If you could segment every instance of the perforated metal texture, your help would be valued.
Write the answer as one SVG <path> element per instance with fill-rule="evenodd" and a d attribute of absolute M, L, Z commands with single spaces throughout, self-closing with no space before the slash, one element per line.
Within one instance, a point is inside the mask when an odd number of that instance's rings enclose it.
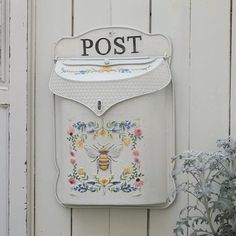
<path fill-rule="evenodd" d="M 165 59 L 161 64 L 153 70 L 141 76 L 118 81 L 102 81 L 96 82 L 68 81 L 61 78 L 53 71 L 53 75 L 51 77 L 49 88 L 55 94 L 62 97 L 73 100 L 80 103 L 84 105 L 93 111 L 97 116 L 101 116 L 103 114 L 111 107 L 116 104 L 125 100 L 139 96 L 157 91 L 163 88 L 168 85 L 171 79 L 171 75 L 168 62 Z M 100 111 L 98 105 L 101 101 L 101 107 Z"/>

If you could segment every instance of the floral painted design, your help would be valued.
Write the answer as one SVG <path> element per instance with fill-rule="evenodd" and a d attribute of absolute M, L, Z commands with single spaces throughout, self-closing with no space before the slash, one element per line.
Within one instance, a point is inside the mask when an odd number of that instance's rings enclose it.
<path fill-rule="evenodd" d="M 149 69 L 150 65 L 148 65 L 146 66 L 137 68 L 119 67 L 107 66 L 95 67 L 91 67 L 84 69 L 75 70 L 71 70 L 63 68 L 61 68 L 61 73 L 73 73 L 76 75 L 83 75 L 95 73 L 106 73 L 111 72 L 124 74 L 131 73 L 135 71 L 145 71 Z"/>
<path fill-rule="evenodd" d="M 145 175 L 140 172 L 140 164 L 132 162 L 132 166 L 124 168 L 121 174 L 117 179 L 114 174 L 113 174 L 108 177 L 99 177 L 98 175 L 94 175 L 92 178 L 87 174 L 85 169 L 78 167 L 78 164 L 76 163 L 73 164 L 73 169 L 72 174 L 69 174 L 68 179 L 69 184 L 71 184 L 74 191 L 82 193 L 88 191 L 93 192 L 97 192 L 102 190 L 105 195 L 107 190 L 111 192 L 133 192 L 141 189 L 144 182 L 141 178 Z"/>
<path fill-rule="evenodd" d="M 68 181 L 71 186 L 72 190 L 81 193 L 88 192 L 86 191 L 95 192 L 102 191 L 105 195 L 107 191 L 114 192 L 120 192 L 120 191 L 128 193 L 130 192 L 141 191 L 141 189 L 144 184 L 144 175 L 141 170 L 141 165 L 140 152 L 138 148 L 139 142 L 144 138 L 141 128 L 137 126 L 136 122 L 126 121 L 119 122 L 113 121 L 101 125 L 97 122 L 91 121 L 87 123 L 79 121 L 80 122 L 73 123 L 67 130 L 67 139 L 69 143 L 70 164 L 72 165 L 72 171 L 68 176 Z M 115 175 L 112 171 L 111 165 L 112 160 L 112 156 L 109 152 L 109 148 L 102 147 L 99 149 L 95 144 L 91 149 L 97 149 L 97 157 L 92 160 L 91 163 L 97 161 L 97 174 L 90 177 L 85 168 L 78 165 L 79 159 L 79 155 L 75 155 L 82 149 L 84 149 L 89 152 L 91 152 L 86 144 L 86 140 L 90 135 L 95 140 L 100 137 L 107 137 L 112 140 L 116 134 L 120 141 L 119 145 L 112 144 L 113 149 L 116 148 L 115 152 L 118 152 L 118 148 L 122 146 L 126 147 L 130 149 L 130 164 L 124 167 L 119 175 Z M 110 168 L 110 176 L 103 176 L 103 171 L 109 170 Z M 88 152 L 88 155 L 91 159 L 92 154 Z"/>
<path fill-rule="evenodd" d="M 83 148 L 83 146 L 88 136 L 89 135 L 93 135 L 94 140 L 97 137 L 101 136 L 103 137 L 108 136 L 113 139 L 113 135 L 114 135 L 118 134 L 123 144 L 127 146 L 132 145 L 132 150 L 136 149 L 137 143 L 138 141 L 143 139 L 142 130 L 139 128 L 137 128 L 137 124 L 135 122 L 127 121 L 118 122 L 116 121 L 109 122 L 104 126 L 100 126 L 98 122 L 91 121 L 87 123 L 79 121 L 80 122 L 75 123 L 67 129 L 67 134 L 69 134 L 68 141 L 72 142 L 71 143 L 72 149 L 77 152 L 79 148 Z"/>

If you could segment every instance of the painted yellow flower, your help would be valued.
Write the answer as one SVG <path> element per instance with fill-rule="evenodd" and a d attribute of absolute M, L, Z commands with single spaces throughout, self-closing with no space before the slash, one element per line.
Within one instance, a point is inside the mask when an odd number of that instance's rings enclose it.
<path fill-rule="evenodd" d="M 84 141 L 81 139 L 77 139 L 76 144 L 76 145 L 78 148 L 82 148 L 84 144 Z"/>
<path fill-rule="evenodd" d="M 79 168 L 77 172 L 79 175 L 83 175 L 87 173 L 86 172 L 85 168 L 81 167 L 82 168 Z"/>
<path fill-rule="evenodd" d="M 124 137 L 122 140 L 123 144 L 127 146 L 131 143 L 131 139 L 128 137 Z"/>
<path fill-rule="evenodd" d="M 100 184 L 105 185 L 109 183 L 109 179 L 102 177 L 104 178 L 100 178 L 99 181 Z"/>
<path fill-rule="evenodd" d="M 109 72 L 113 71 L 112 67 L 110 66 L 104 66 L 100 68 L 99 71 L 100 72 Z"/>
<path fill-rule="evenodd" d="M 104 128 L 102 128 L 98 131 L 98 135 L 103 137 L 106 136 L 107 132 Z"/>
<path fill-rule="evenodd" d="M 127 175 L 132 173 L 132 171 L 131 167 L 126 167 L 128 168 L 124 168 L 122 172 L 124 175 Z"/>

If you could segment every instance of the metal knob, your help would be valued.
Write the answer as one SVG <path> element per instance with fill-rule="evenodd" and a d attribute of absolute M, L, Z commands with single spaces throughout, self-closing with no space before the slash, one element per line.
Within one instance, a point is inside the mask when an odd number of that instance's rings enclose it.
<path fill-rule="evenodd" d="M 109 59 L 104 59 L 104 63 L 105 65 L 109 65 L 110 63 Z"/>

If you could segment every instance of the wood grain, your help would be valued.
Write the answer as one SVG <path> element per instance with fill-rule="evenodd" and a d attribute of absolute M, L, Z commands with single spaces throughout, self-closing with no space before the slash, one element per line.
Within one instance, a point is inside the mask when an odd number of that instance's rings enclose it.
<path fill-rule="evenodd" d="M 9 218 L 9 207 L 8 203 L 9 195 L 9 189 L 8 185 L 9 181 L 9 138 L 8 134 L 9 124 L 9 106 L 7 105 L 0 105 L 0 128 L 1 132 L 0 139 L 0 148 L 1 152 L 0 159 L 0 177 L 1 181 L 0 190 L 0 210 L 1 208 L 0 215 L 0 235 L 4 236 L 8 236 Z"/>
<path fill-rule="evenodd" d="M 158 0 L 152 2 L 152 33 L 160 32 L 168 36 L 172 42 L 173 50 L 173 54 L 171 67 L 172 71 L 172 78 L 175 85 L 176 113 L 176 150 L 178 154 L 188 149 L 189 145 L 189 76 L 190 70 L 189 66 L 190 62 L 189 60 L 190 22 L 190 1 L 186 0 L 164 0 L 166 1 Z M 165 236 L 173 235 L 173 231 L 180 209 L 187 204 L 187 197 L 183 194 L 179 194 L 174 204 L 167 209 L 159 210 L 150 210 L 150 236 Z M 182 177 L 179 181 L 184 179 Z"/>
<path fill-rule="evenodd" d="M 91 29 L 101 27 L 109 26 L 110 24 L 110 0 L 102 0 L 98 1 L 90 0 L 75 0 L 74 2 L 74 6 L 73 10 L 74 14 L 74 24 L 73 22 L 74 35 L 77 35 L 85 32 Z"/>
<path fill-rule="evenodd" d="M 191 35 L 191 72 L 190 76 L 191 80 L 190 115 L 190 145 L 191 149 L 206 150 L 212 150 L 216 148 L 216 140 L 220 138 L 224 138 L 228 136 L 229 126 L 229 108 L 230 58 L 230 0 L 223 1 L 219 0 L 210 0 L 206 1 L 202 0 L 192 0 Z"/>
<path fill-rule="evenodd" d="M 149 1 L 145 0 L 118 0 L 120 1 L 115 0 L 111 0 L 112 5 L 111 10 L 111 15 L 112 13 L 111 20 L 112 18 L 111 23 L 113 25 L 119 25 L 129 27 L 134 27 L 134 28 L 142 30 L 147 33 L 149 32 L 149 17 L 150 11 L 149 13 L 150 8 Z"/>
<path fill-rule="evenodd" d="M 36 57 L 35 88 L 35 126 L 36 124 L 35 133 L 35 208 L 35 236 L 47 236 L 51 235 L 62 236 L 71 234 L 71 224 L 70 209 L 66 209 L 57 203 L 55 195 L 55 189 L 56 171 L 54 159 L 53 131 L 53 96 L 48 88 L 48 84 L 53 63 L 54 55 L 54 47 L 55 43 L 60 37 L 71 35 L 71 1 L 65 0 L 53 0 L 49 1 L 45 0 L 36 0 L 36 51 L 34 56 Z"/>
<path fill-rule="evenodd" d="M 236 141 L 236 1 L 232 1 L 232 42 L 231 40 L 232 45 L 231 50 L 232 48 L 231 55 L 231 97 L 231 118 L 230 116 L 231 124 L 231 135 Z"/>
<path fill-rule="evenodd" d="M 26 156 L 27 134 L 27 105 L 26 100 L 27 96 L 26 92 L 27 84 L 27 0 L 10 1 L 10 30 L 9 39 L 11 52 L 10 55 L 9 79 L 10 83 L 9 88 L 10 119 L 9 124 L 9 137 L 10 135 L 9 143 L 10 147 L 9 158 L 9 232 L 9 236 L 21 235 L 26 236 L 26 162 L 27 154 Z"/>

